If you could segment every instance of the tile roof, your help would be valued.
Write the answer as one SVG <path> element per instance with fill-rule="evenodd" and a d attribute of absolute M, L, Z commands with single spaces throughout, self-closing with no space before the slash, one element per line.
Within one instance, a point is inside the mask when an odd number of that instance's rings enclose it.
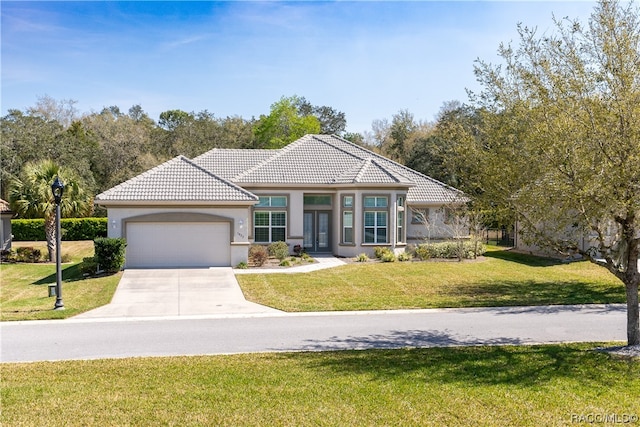
<path fill-rule="evenodd" d="M 198 165 L 207 170 L 212 171 L 218 176 L 228 180 L 272 156 L 279 150 L 267 149 L 225 149 L 215 148 L 194 158 L 193 162 Z"/>
<path fill-rule="evenodd" d="M 110 189 L 96 196 L 96 202 L 113 201 L 156 201 L 189 202 L 212 201 L 230 201 L 249 202 L 258 200 L 257 196 L 231 182 L 219 177 L 183 156 L 179 156 Z"/>
<path fill-rule="evenodd" d="M 337 148 L 354 156 L 366 159 L 367 158 L 374 160 L 382 167 L 389 171 L 401 175 L 416 184 L 408 190 L 407 199 L 408 203 L 445 203 L 466 201 L 466 198 L 461 191 L 423 174 L 355 144 L 334 135 L 312 135 L 313 138 L 324 141 L 333 145 Z"/>
<path fill-rule="evenodd" d="M 444 203 L 464 200 L 463 193 L 456 189 L 339 137 L 332 135 L 307 135 L 280 149 L 269 150 L 237 149 L 213 149 L 191 160 L 180 156 L 105 192 L 97 197 L 96 201 L 115 200 L 182 201 L 244 201 L 255 200 L 255 195 L 242 188 L 260 184 L 287 185 L 299 185 L 318 184 L 328 186 L 342 184 L 365 185 L 370 184 L 407 186 L 408 190 L 407 201 L 415 204 Z"/>
<path fill-rule="evenodd" d="M 307 135 L 279 150 L 270 150 L 272 155 L 264 158 L 262 162 L 229 179 L 240 185 L 247 185 L 261 183 L 288 184 L 336 184 L 337 179 L 343 183 L 352 175 L 352 183 L 384 183 L 379 180 L 391 183 L 394 176 L 398 184 L 413 185 L 408 189 L 407 201 L 411 203 L 446 203 L 464 200 L 463 193 L 454 188 L 355 144 L 334 135 Z M 357 173 L 367 159 L 371 160 L 372 169 L 362 175 L 356 180 Z M 387 176 L 382 176 L 379 170 L 384 170 Z"/>
<path fill-rule="evenodd" d="M 404 176 L 383 167 L 375 160 L 368 158 L 361 161 L 356 167 L 346 171 L 332 181 L 336 183 L 387 184 L 404 184 L 412 186 L 416 184 Z"/>

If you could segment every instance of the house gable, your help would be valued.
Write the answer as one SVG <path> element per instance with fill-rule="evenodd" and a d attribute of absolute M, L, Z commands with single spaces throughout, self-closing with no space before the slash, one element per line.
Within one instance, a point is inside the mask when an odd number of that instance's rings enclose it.
<path fill-rule="evenodd" d="M 168 202 L 175 203 L 186 202 L 195 203 L 199 202 L 246 203 L 254 204 L 258 200 L 257 196 L 233 183 L 217 176 L 183 156 L 179 156 L 100 194 L 96 198 L 96 202 L 107 205 L 114 202 Z"/>

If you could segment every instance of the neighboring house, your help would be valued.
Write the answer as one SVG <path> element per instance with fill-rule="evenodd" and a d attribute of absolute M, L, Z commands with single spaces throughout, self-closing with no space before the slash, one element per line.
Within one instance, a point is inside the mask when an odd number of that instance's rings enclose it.
<path fill-rule="evenodd" d="M 5 251 L 11 249 L 12 237 L 11 220 L 15 213 L 9 208 L 9 203 L 4 200 L 0 199 L 0 250 Z"/>
<path fill-rule="evenodd" d="M 463 196 L 460 191 L 336 136 L 324 135 L 307 135 L 279 150 L 214 149 L 191 160 L 179 156 L 98 195 L 94 201 L 108 209 L 109 237 L 125 237 L 127 241 L 126 267 L 181 267 L 232 266 L 247 260 L 249 246 L 254 243 L 265 244 L 278 241 L 287 241 L 291 250 L 298 244 L 310 253 L 327 253 L 350 258 L 364 252 L 372 255 L 375 246 L 386 246 L 399 253 L 411 242 L 416 243 L 428 234 L 430 238 L 448 238 L 445 228 L 433 225 L 444 218 L 445 206 L 459 203 Z M 411 209 L 427 215 L 431 224 L 428 231 Z"/>

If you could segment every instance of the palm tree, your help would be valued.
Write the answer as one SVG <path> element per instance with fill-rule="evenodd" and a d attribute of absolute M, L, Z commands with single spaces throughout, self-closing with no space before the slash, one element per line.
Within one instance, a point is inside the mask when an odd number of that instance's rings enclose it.
<path fill-rule="evenodd" d="M 65 185 L 63 197 L 60 205 L 62 217 L 72 217 L 85 216 L 91 214 L 93 207 L 92 199 L 85 192 L 77 175 L 69 170 L 65 170 L 51 160 L 43 160 L 35 163 L 29 163 L 24 166 L 20 177 L 12 180 L 9 190 L 9 199 L 13 210 L 23 218 L 44 218 L 44 225 L 48 251 L 49 261 L 53 262 L 56 258 L 55 247 L 55 206 L 51 186 L 56 176 L 59 176 Z"/>

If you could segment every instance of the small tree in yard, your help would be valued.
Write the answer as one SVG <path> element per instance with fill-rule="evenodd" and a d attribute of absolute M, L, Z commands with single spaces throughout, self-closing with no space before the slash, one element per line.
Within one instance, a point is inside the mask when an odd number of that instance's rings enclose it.
<path fill-rule="evenodd" d="M 13 210 L 23 218 L 44 218 L 44 225 L 48 251 L 48 258 L 50 262 L 54 261 L 56 256 L 55 241 L 55 234 L 56 230 L 55 221 L 56 216 L 55 211 L 56 207 L 51 188 L 51 184 L 58 175 L 63 182 L 65 187 L 61 203 L 61 217 L 74 217 L 90 215 L 93 208 L 90 197 L 86 193 L 79 178 L 72 171 L 64 169 L 50 159 L 39 162 L 26 164 L 20 177 L 11 181 L 9 192 L 9 197 Z"/>
<path fill-rule="evenodd" d="M 483 114 L 482 137 L 468 142 L 461 152 L 482 166 L 479 194 L 488 201 L 512 208 L 517 213 L 521 231 L 535 244 L 566 254 L 578 253 L 613 273 L 625 285 L 627 301 L 627 337 L 629 345 L 640 345 L 639 307 L 638 302 L 640 234 L 640 21 L 638 8 L 632 3 L 621 5 L 618 1 L 598 2 L 587 24 L 568 19 L 555 20 L 555 34 L 537 35 L 536 30 L 519 26 L 519 47 L 500 45 L 499 52 L 504 65 L 498 66 L 479 61 L 475 71 L 484 91 L 471 97 Z M 593 236 L 592 246 L 585 248 L 579 242 L 587 235 Z"/>
<path fill-rule="evenodd" d="M 414 214 L 420 224 L 424 227 L 426 234 L 426 243 L 430 243 L 432 235 L 435 233 L 449 237 L 456 245 L 455 256 L 460 262 L 467 257 L 465 243 L 470 237 L 475 242 L 481 233 L 482 227 L 479 215 L 469 210 L 465 205 L 452 203 L 440 209 L 434 214 L 434 218 L 430 219 L 427 215 L 427 211 L 415 210 Z M 478 247 L 474 252 L 474 259 L 478 251 Z M 475 230 L 479 234 L 474 234 Z"/>

